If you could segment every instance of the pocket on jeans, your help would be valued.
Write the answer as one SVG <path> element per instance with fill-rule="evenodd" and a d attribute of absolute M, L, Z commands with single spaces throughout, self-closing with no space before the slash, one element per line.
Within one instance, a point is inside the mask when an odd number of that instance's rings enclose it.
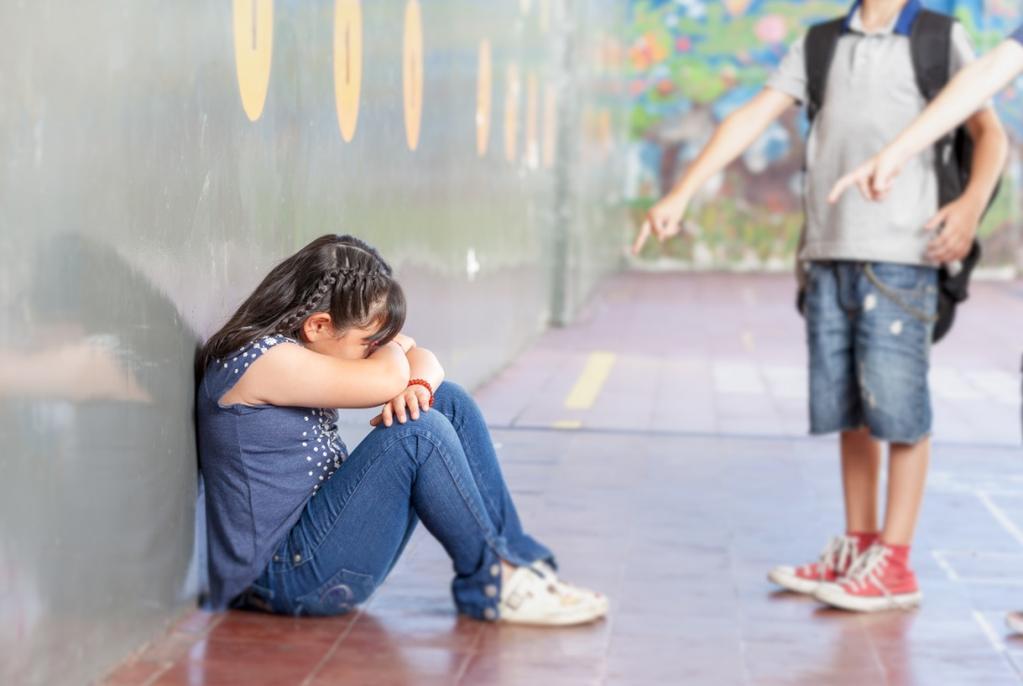
<path fill-rule="evenodd" d="M 294 615 L 331 616 L 346 613 L 367 599 L 376 587 L 373 576 L 342 569 L 314 591 L 299 597 L 294 602 L 293 609 Z"/>
<path fill-rule="evenodd" d="M 927 286 L 935 283 L 936 270 L 927 267 L 890 263 L 874 263 L 867 266 L 876 280 L 886 288 L 908 294 L 915 294 L 923 292 Z"/>
<path fill-rule="evenodd" d="M 884 318 L 889 312 L 909 315 L 926 326 L 934 323 L 937 310 L 937 270 L 933 268 L 881 263 L 865 266 L 866 275 L 880 298 L 877 313 Z M 864 309 L 870 309 L 865 301 Z M 927 333 L 921 328 L 921 336 Z M 898 328 L 902 326 L 893 324 Z"/>

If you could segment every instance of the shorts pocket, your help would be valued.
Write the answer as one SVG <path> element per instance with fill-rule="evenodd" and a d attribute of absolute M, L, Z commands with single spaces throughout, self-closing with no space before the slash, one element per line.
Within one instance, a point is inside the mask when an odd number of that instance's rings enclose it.
<path fill-rule="evenodd" d="M 935 323 L 937 308 L 937 270 L 932 268 L 883 263 L 864 265 L 864 272 L 871 285 L 884 301 L 888 301 L 899 310 L 928 325 Z M 869 309 L 868 303 L 871 298 L 869 295 L 863 306 Z"/>
<path fill-rule="evenodd" d="M 934 286 L 936 282 L 937 271 L 933 268 L 891 263 L 873 263 L 865 266 L 872 281 L 876 281 L 883 287 L 908 294 L 922 294 L 928 286 Z"/>
<path fill-rule="evenodd" d="M 342 569 L 314 591 L 298 597 L 293 604 L 293 615 L 330 616 L 346 613 L 367 599 L 375 589 L 375 582 L 373 576 Z"/>

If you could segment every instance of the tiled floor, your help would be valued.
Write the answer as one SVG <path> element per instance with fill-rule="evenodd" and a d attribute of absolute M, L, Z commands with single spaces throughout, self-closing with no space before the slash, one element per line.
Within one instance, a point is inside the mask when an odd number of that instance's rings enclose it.
<path fill-rule="evenodd" d="M 1019 684 L 1023 670 L 1023 642 L 1003 630 L 1002 612 L 1023 603 L 1023 450 L 1020 446 L 1019 365 L 1023 342 L 1023 284 L 979 284 L 952 338 L 935 349 L 936 445 L 928 493 L 913 558 L 926 598 L 920 611 L 861 616 L 826 610 L 807 599 L 775 591 L 764 578 L 773 563 L 807 561 L 842 521 L 833 439 L 805 438 L 805 360 L 799 320 L 790 307 L 791 285 L 785 277 L 629 274 L 612 281 L 577 325 L 548 333 L 478 394 L 495 428 L 494 435 L 523 518 L 536 535 L 558 552 L 565 577 L 606 591 L 614 602 L 609 620 L 578 629 L 542 630 L 483 624 L 455 617 L 447 591 L 449 567 L 441 548 L 421 530 L 388 582 L 360 612 L 334 619 L 296 619 L 241 613 L 214 616 L 196 611 L 112 673 L 107 684 L 539 684 L 666 684 L 920 684 L 932 686 Z M 595 362 L 593 352 L 611 353 Z"/>

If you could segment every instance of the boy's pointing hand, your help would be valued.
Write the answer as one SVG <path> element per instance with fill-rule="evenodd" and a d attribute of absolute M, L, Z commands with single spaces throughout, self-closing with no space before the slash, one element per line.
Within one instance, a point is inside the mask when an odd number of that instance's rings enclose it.
<path fill-rule="evenodd" d="M 667 239 L 678 234 L 681 229 L 681 222 L 687 206 L 687 202 L 669 195 L 654 205 L 648 212 L 642 224 L 632 247 L 632 253 L 637 256 L 652 233 L 662 243 Z"/>
<path fill-rule="evenodd" d="M 883 151 L 840 179 L 833 188 L 828 199 L 831 204 L 836 203 L 843 194 L 851 187 L 855 185 L 866 200 L 881 201 L 887 196 L 891 189 L 895 179 L 901 171 L 903 163 L 897 159 L 895 155 L 887 151 Z"/>

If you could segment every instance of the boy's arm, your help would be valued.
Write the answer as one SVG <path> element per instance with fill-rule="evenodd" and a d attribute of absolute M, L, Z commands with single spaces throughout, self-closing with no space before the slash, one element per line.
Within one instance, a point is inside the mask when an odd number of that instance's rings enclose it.
<path fill-rule="evenodd" d="M 977 228 L 1002 173 L 1008 151 L 1008 139 L 997 115 L 992 107 L 985 107 L 967 120 L 966 126 L 974 142 L 970 181 L 960 198 L 942 208 L 925 226 L 931 231 L 942 227 L 940 232 L 927 249 L 929 258 L 938 263 L 946 263 L 962 259 L 969 253 Z"/>
<path fill-rule="evenodd" d="M 960 70 L 948 85 L 918 118 L 896 139 L 877 155 L 841 179 L 832 190 L 830 201 L 835 202 L 851 185 L 856 185 L 866 198 L 878 200 L 886 196 L 895 179 L 907 160 L 929 146 L 979 108 L 992 96 L 1023 71 L 1023 44 L 1013 39 L 1004 41 L 991 52 Z M 982 154 L 978 144 L 977 155 Z"/>
<path fill-rule="evenodd" d="M 797 98 L 768 86 L 749 102 L 724 119 L 698 157 L 688 169 L 673 190 L 650 210 L 633 245 L 633 253 L 638 254 L 652 232 L 662 241 L 678 232 L 681 219 L 690 200 L 698 189 L 750 147 L 785 110 L 797 103 Z"/>

